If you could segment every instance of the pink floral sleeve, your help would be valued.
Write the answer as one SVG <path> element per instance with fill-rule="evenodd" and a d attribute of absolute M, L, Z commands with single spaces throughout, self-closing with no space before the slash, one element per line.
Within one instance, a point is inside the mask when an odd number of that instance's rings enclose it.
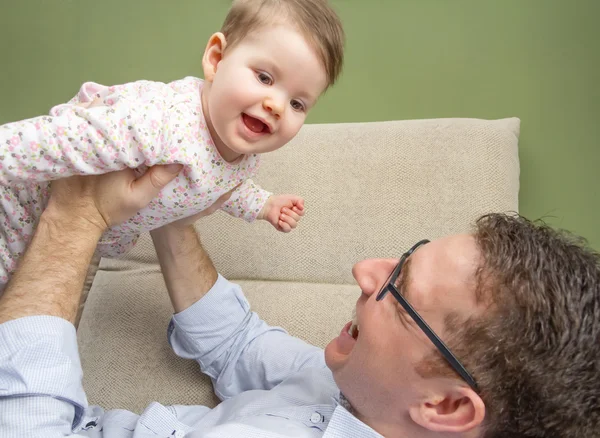
<path fill-rule="evenodd" d="M 0 126 L 0 184 L 5 185 L 12 182 L 47 181 L 76 174 L 84 175 L 105 173 L 129 167 L 134 168 L 144 165 L 164 164 L 170 161 L 168 148 L 163 147 L 168 126 L 167 109 L 171 105 L 168 87 L 163 84 L 146 81 L 141 81 L 116 87 L 106 87 L 96 84 L 103 104 L 97 107 L 85 108 L 72 104 L 59 105 L 56 116 L 42 116 Z"/>
<path fill-rule="evenodd" d="M 220 209 L 235 217 L 243 218 L 246 222 L 251 222 L 255 220 L 269 197 L 273 194 L 263 189 L 254 183 L 251 179 L 247 179 L 234 191 L 228 201 Z"/>

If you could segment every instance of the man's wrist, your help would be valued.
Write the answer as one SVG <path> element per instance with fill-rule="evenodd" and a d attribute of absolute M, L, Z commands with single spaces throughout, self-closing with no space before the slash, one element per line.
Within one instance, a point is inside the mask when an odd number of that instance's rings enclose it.
<path fill-rule="evenodd" d="M 210 290 L 217 280 L 218 275 L 211 260 L 202 247 L 193 225 L 172 225 L 162 227 L 151 232 L 152 237 L 165 281 L 175 312 L 181 312 L 199 300 Z"/>
<path fill-rule="evenodd" d="M 104 219 L 93 206 L 82 206 L 78 209 L 66 211 L 64 208 L 56 207 L 54 203 L 50 202 L 48 206 L 43 212 L 40 218 L 40 223 L 44 224 L 53 232 L 59 233 L 63 231 L 67 231 L 69 235 L 75 232 L 88 236 L 97 242 L 102 234 L 108 227 Z"/>
<path fill-rule="evenodd" d="M 168 224 L 149 232 L 155 244 L 159 246 L 155 249 L 165 252 L 176 253 L 188 251 L 188 247 L 190 243 L 197 242 L 198 238 L 194 228 L 193 224 L 184 225 L 172 224 Z M 184 245 L 187 241 L 188 245 Z"/>

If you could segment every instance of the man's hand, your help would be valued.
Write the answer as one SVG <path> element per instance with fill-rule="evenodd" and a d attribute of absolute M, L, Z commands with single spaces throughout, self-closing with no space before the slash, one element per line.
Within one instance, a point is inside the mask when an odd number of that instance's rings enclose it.
<path fill-rule="evenodd" d="M 74 322 L 88 265 L 102 232 L 108 227 L 124 221 L 146 205 L 169 182 L 175 178 L 182 166 L 155 166 L 138 180 L 130 169 L 98 176 L 73 177 L 53 183 L 51 196 L 47 209 L 43 212 L 32 240 L 14 275 L 0 299 L 0 323 L 27 316 L 43 315 L 56 316 Z"/>
<path fill-rule="evenodd" d="M 45 214 L 50 217 L 66 215 L 85 220 L 94 225 L 102 232 L 107 228 L 125 221 L 147 205 L 169 182 L 175 178 L 182 168 L 178 163 L 162 166 L 156 166 L 149 168 L 145 174 L 136 179 L 134 170 L 128 169 L 103 175 L 93 176 L 76 176 L 52 182 L 52 194 Z"/>
<path fill-rule="evenodd" d="M 285 232 L 289 232 L 296 227 L 301 218 L 304 214 L 304 202 L 303 198 L 293 195 L 286 194 L 282 195 L 274 195 L 269 198 L 258 215 L 258 219 L 267 221 L 273 225 L 278 231 Z"/>

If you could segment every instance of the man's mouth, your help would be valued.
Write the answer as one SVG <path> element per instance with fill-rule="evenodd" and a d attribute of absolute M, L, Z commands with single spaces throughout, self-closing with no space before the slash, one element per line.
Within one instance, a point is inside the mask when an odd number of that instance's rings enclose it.
<path fill-rule="evenodd" d="M 348 334 L 356 340 L 358 338 L 359 334 L 359 326 L 357 320 L 356 309 L 354 309 L 353 312 L 352 322 L 348 331 Z"/>
<path fill-rule="evenodd" d="M 270 129 L 268 125 L 262 121 L 256 118 L 246 114 L 242 112 L 242 118 L 245 125 L 250 131 L 257 133 L 270 133 Z"/>

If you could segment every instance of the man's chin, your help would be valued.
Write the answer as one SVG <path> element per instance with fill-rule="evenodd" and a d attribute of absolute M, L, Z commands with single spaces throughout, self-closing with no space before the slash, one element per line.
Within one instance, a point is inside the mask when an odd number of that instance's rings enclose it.
<path fill-rule="evenodd" d="M 335 347 L 334 347 L 333 343 L 335 342 L 335 338 L 325 347 L 324 352 L 325 361 L 328 368 L 333 372 L 337 369 L 340 365 L 336 359 L 335 361 L 335 352 L 333 351 Z"/>

